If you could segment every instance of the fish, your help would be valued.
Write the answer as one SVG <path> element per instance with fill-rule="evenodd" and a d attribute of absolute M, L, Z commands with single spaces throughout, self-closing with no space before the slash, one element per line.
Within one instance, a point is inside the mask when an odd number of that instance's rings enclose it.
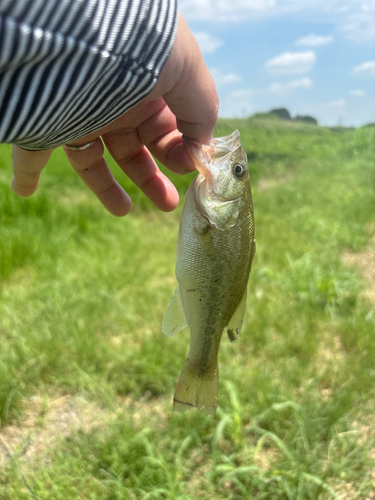
<path fill-rule="evenodd" d="M 209 145 L 205 145 L 187 137 L 183 138 L 187 149 L 199 173 L 191 183 L 186 194 L 177 241 L 176 277 L 178 285 L 167 308 L 162 324 L 162 332 L 170 337 L 187 326 L 190 326 L 190 352 L 182 370 L 173 401 L 173 408 L 180 411 L 197 408 L 208 414 L 215 414 L 218 403 L 218 355 L 222 334 L 226 330 L 230 343 L 239 339 L 246 307 L 247 285 L 255 250 L 253 205 L 247 157 L 241 145 L 239 131 L 237 130 L 228 136 L 212 139 Z"/>

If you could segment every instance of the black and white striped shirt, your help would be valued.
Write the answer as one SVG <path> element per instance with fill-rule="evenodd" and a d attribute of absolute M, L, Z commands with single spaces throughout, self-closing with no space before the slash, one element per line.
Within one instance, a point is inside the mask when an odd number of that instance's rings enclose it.
<path fill-rule="evenodd" d="M 177 22 L 177 0 L 0 0 L 0 143 L 15 143 L 29 150 L 49 149 L 70 142 L 106 125 L 140 102 L 153 88 L 173 45 Z"/>

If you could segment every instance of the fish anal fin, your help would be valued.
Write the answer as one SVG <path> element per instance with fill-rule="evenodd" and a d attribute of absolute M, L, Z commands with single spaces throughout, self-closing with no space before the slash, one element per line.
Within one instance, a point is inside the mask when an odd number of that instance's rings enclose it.
<path fill-rule="evenodd" d="M 252 242 L 251 256 L 250 259 L 251 265 L 253 261 L 256 253 L 256 239 L 254 238 Z"/>
<path fill-rule="evenodd" d="M 171 337 L 181 330 L 187 326 L 187 322 L 184 311 L 181 298 L 179 287 L 177 287 L 168 306 L 162 322 L 162 330 L 165 335 Z"/>
<path fill-rule="evenodd" d="M 233 342 L 237 341 L 240 337 L 240 335 L 243 323 L 244 316 L 246 308 L 247 291 L 246 289 L 235 311 L 226 328 L 229 341 Z"/>
<path fill-rule="evenodd" d="M 218 365 L 214 372 L 199 374 L 194 372 L 189 366 L 189 361 L 187 360 L 182 371 L 174 397 L 173 404 L 174 409 L 178 411 L 183 411 L 195 408 L 197 408 L 205 413 L 213 415 L 216 413 L 218 397 Z"/>

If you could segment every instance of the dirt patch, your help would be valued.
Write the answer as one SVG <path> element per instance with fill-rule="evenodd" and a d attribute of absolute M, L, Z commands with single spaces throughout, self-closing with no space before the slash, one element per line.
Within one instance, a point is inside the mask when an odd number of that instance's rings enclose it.
<path fill-rule="evenodd" d="M 354 439 L 356 444 L 361 447 L 367 447 L 369 443 L 373 443 L 375 436 L 375 409 L 373 403 L 367 409 L 366 415 L 360 412 L 352 425 L 353 430 L 339 434 L 334 438 L 335 442 L 332 443 L 333 447 L 340 446 L 340 441 L 343 442 L 348 439 Z M 370 460 L 371 464 L 367 471 L 366 477 L 363 478 L 363 490 L 368 492 L 366 497 L 363 491 L 359 492 L 353 484 L 343 481 L 334 488 L 338 496 L 338 500 L 353 500 L 358 499 L 375 500 L 375 448 L 370 448 L 367 453 Z M 336 452 L 333 448 L 332 452 Z"/>
<path fill-rule="evenodd" d="M 370 492 L 368 496 L 365 497 L 359 493 L 356 489 L 355 485 L 352 483 L 347 483 L 343 482 L 336 488 L 337 498 L 339 500 L 354 500 L 356 499 L 375 500 L 375 492 Z"/>
<path fill-rule="evenodd" d="M 342 256 L 342 260 L 345 265 L 355 268 L 361 276 L 366 282 L 367 286 L 362 295 L 371 303 L 375 305 L 375 223 L 368 226 L 369 233 L 373 235 L 364 251 L 359 253 L 347 252 Z M 358 432 L 360 436 L 358 440 L 359 445 L 364 446 L 368 439 L 373 439 L 375 435 L 375 421 L 369 422 L 367 417 L 367 423 L 358 423 L 354 422 L 353 426 L 358 428 Z M 359 497 L 352 484 L 343 483 L 336 488 L 339 500 L 349 500 L 357 498 L 364 498 L 363 496 Z M 375 447 L 368 452 L 369 458 L 373 461 L 374 465 L 369 473 L 369 482 L 371 486 L 371 491 L 365 500 L 375 500 Z"/>
<path fill-rule="evenodd" d="M 338 496 L 338 500 L 353 500 L 357 499 L 370 500 L 375 500 L 375 448 L 368 451 L 368 458 L 373 462 L 374 466 L 367 471 L 366 477 L 363 478 L 362 491 L 358 491 L 357 486 L 353 483 L 343 481 L 333 488 Z M 359 446 L 365 446 L 365 443 L 373 434 L 368 426 L 363 426 L 357 431 L 351 431 L 342 434 L 353 434 L 359 436 L 356 440 Z M 367 497 L 364 492 L 364 491 L 367 491 Z"/>
<path fill-rule="evenodd" d="M 38 459 L 43 463 L 48 460 L 50 450 L 56 447 L 61 440 L 70 436 L 78 429 L 88 433 L 92 428 L 107 422 L 116 417 L 116 413 L 100 407 L 93 402 L 89 402 L 82 397 L 66 395 L 55 399 L 50 399 L 46 397 L 34 397 L 32 401 L 28 403 L 24 413 L 26 417 L 21 423 L 8 426 L 0 431 L 0 467 L 2 467 L 9 458 L 9 453 L 16 457 L 19 464 Z"/>
<path fill-rule="evenodd" d="M 260 467 L 262 470 L 267 471 L 271 470 L 272 464 L 276 461 L 280 454 L 278 449 L 276 448 L 272 448 L 273 447 L 266 449 L 267 448 L 262 448 L 262 450 L 254 456 L 256 466 Z"/>
<path fill-rule="evenodd" d="M 358 492 L 358 485 L 349 482 L 343 481 L 338 484 L 331 485 L 332 489 L 336 492 L 338 500 L 375 500 L 375 448 L 368 449 L 368 443 L 373 443 L 375 436 L 375 410 L 372 406 L 368 411 L 366 415 L 359 413 L 350 430 L 338 434 L 333 437 L 328 448 L 326 463 L 326 467 L 329 467 L 332 457 L 339 453 L 343 453 L 344 447 L 350 443 L 354 446 L 362 448 L 373 464 L 367 472 L 367 476 L 363 486 L 364 491 L 370 491 L 367 496 L 362 492 Z M 327 334 L 317 352 L 315 363 L 319 372 L 323 374 L 325 370 L 329 370 L 329 380 L 340 370 L 341 363 L 345 362 L 345 356 L 341 341 L 340 336 L 333 337 Z M 320 390 L 323 400 L 329 399 L 332 395 L 332 390 L 330 386 L 321 386 Z"/>
<path fill-rule="evenodd" d="M 356 268 L 361 276 L 366 280 L 368 286 L 363 293 L 363 296 L 375 305 L 375 235 L 373 235 L 368 245 L 363 252 L 358 253 L 348 252 L 342 256 L 343 263 L 348 266 Z M 375 231 L 375 227 L 370 227 L 371 232 Z"/>
<path fill-rule="evenodd" d="M 333 373 L 336 373 L 340 371 L 340 366 L 343 361 L 343 350 L 341 340 L 339 334 L 333 337 L 328 331 L 324 336 L 315 355 L 315 363 L 318 372 L 321 372 L 329 367 L 333 368 Z"/>
<path fill-rule="evenodd" d="M 165 409 L 167 405 L 164 398 L 159 399 L 157 403 L 153 400 L 147 401 L 150 395 L 145 394 L 145 400 L 134 401 L 129 397 L 117 397 L 115 408 L 101 408 L 97 403 L 87 400 L 81 395 L 66 395 L 53 399 L 46 396 L 35 396 L 32 400 L 25 403 L 24 416 L 23 420 L 0 430 L 0 468 L 8 461 L 11 454 L 20 466 L 36 461 L 42 464 L 50 463 L 53 457 L 54 451 L 62 440 L 67 439 L 78 431 L 89 433 L 93 428 L 100 427 L 104 431 L 110 422 L 116 419 L 119 413 L 127 412 L 132 415 L 133 420 L 143 426 L 155 419 L 154 427 L 163 426 L 166 418 Z"/>
<path fill-rule="evenodd" d="M 81 395 L 66 395 L 54 399 L 43 396 L 36 396 L 26 403 L 24 411 L 25 418 L 20 422 L 0 429 L 0 468 L 9 460 L 11 454 L 20 466 L 35 461 L 45 465 L 51 461 L 54 451 L 63 439 L 67 439 L 78 431 L 88 433 L 95 427 L 107 428 L 109 423 L 117 418 L 119 413 L 128 412 L 132 414 L 134 421 L 138 422 L 140 426 L 148 424 L 151 419 L 155 419 L 155 428 L 164 425 L 166 415 L 165 410 L 166 405 L 164 399 L 150 402 L 144 401 L 134 401 L 129 397 L 119 397 L 116 401 L 116 408 L 101 408 L 96 402 L 88 401 Z"/>

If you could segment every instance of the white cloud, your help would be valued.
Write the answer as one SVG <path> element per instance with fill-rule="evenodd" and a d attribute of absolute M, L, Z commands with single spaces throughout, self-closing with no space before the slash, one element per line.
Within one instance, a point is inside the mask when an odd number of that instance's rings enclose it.
<path fill-rule="evenodd" d="M 221 40 L 205 32 L 195 32 L 197 33 L 193 33 L 198 43 L 202 53 L 212 53 L 218 49 L 223 43 Z"/>
<path fill-rule="evenodd" d="M 346 12 L 350 9 L 350 5 L 344 5 L 338 8 L 338 12 Z"/>
<path fill-rule="evenodd" d="M 333 100 L 329 102 L 328 101 L 328 106 L 336 108 L 337 107 L 344 107 L 346 105 L 346 101 L 343 99 L 336 99 L 338 100 Z"/>
<path fill-rule="evenodd" d="M 375 76 L 375 61 L 368 61 L 364 63 L 355 67 L 353 71 L 355 75 L 362 76 Z"/>
<path fill-rule="evenodd" d="M 242 117 L 249 116 L 253 111 L 253 105 L 252 101 L 255 91 L 252 89 L 245 89 L 238 89 L 227 94 L 224 98 L 220 98 L 219 116 L 224 117 Z"/>
<path fill-rule="evenodd" d="M 298 21 L 306 21 L 318 23 L 324 19 L 325 24 L 330 24 L 345 34 L 346 38 L 359 42 L 375 39 L 375 0 L 369 0 L 320 0 L 180 0 L 180 9 L 187 20 L 204 20 L 206 23 L 256 21 L 260 19 L 288 16 L 289 20 Z"/>
<path fill-rule="evenodd" d="M 345 101 L 341 99 L 337 99 L 339 100 L 328 102 L 315 102 L 305 103 L 300 106 L 297 112 L 302 115 L 306 114 L 315 117 L 321 125 L 335 126 L 344 124 L 349 125 L 347 121 L 348 111 L 347 107 L 345 105 Z"/>
<path fill-rule="evenodd" d="M 303 73 L 311 70 L 316 60 L 315 52 L 311 51 L 304 52 L 286 52 L 268 61 L 265 65 L 271 72 L 281 74 L 292 74 Z"/>
<path fill-rule="evenodd" d="M 205 20 L 211 22 L 238 22 L 249 18 L 252 14 L 262 12 L 267 12 L 276 7 L 276 0 L 180 0 L 180 9 L 187 20 Z"/>
<path fill-rule="evenodd" d="M 332 43 L 334 39 L 332 35 L 325 36 L 321 36 L 313 34 L 311 34 L 307 36 L 299 39 L 294 43 L 298 46 L 303 46 L 314 47 L 326 45 Z"/>
<path fill-rule="evenodd" d="M 252 89 L 240 89 L 230 93 L 230 96 L 233 98 L 237 99 L 248 98 L 254 94 L 254 90 Z"/>
<path fill-rule="evenodd" d="M 367 2 L 358 2 L 357 8 L 351 9 L 347 16 L 344 17 L 343 21 L 339 26 L 339 30 L 346 34 L 346 38 L 359 42 L 371 40 L 375 40 L 375 4 L 374 0 L 367 0 Z"/>
<path fill-rule="evenodd" d="M 217 86 L 224 85 L 229 85 L 240 82 L 242 79 L 238 74 L 234 73 L 224 73 L 219 70 L 220 69 L 215 68 L 210 70 L 212 76 Z"/>
<path fill-rule="evenodd" d="M 355 90 L 350 91 L 350 95 L 355 96 L 361 97 L 365 95 L 365 92 L 363 90 L 359 89 Z"/>
<path fill-rule="evenodd" d="M 284 95 L 299 89 L 308 89 L 313 86 L 313 82 L 308 78 L 302 78 L 302 79 L 289 82 L 285 84 L 275 83 L 271 84 L 268 89 L 269 93 L 275 94 Z"/>

